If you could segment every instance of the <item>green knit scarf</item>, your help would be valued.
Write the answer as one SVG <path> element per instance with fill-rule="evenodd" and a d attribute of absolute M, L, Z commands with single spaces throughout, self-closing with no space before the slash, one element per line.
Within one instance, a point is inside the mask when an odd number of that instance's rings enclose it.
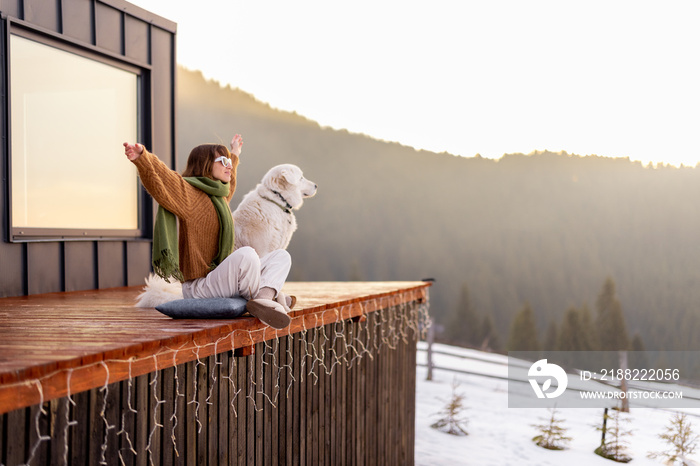
<path fill-rule="evenodd" d="M 160 205 L 157 212 L 154 229 L 152 264 L 155 272 L 167 281 L 172 277 L 182 282 L 184 278 L 179 266 L 179 260 L 176 216 Z M 187 182 L 209 195 L 219 218 L 219 244 L 218 253 L 210 265 L 211 271 L 233 252 L 234 242 L 234 227 L 231 212 L 225 198 L 229 193 L 229 183 L 225 183 L 205 177 L 184 177 Z"/>

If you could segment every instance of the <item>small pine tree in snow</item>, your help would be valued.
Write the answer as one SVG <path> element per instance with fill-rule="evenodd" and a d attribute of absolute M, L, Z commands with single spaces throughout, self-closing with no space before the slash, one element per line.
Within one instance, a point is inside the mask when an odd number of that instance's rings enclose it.
<path fill-rule="evenodd" d="M 556 408 L 550 408 L 550 419 L 544 418 L 545 424 L 533 424 L 532 427 L 535 427 L 538 431 L 540 433 L 531 439 L 539 446 L 551 450 L 563 450 L 568 442 L 571 441 L 571 437 L 566 436 L 566 429 L 562 427 L 563 419 L 557 417 L 557 412 Z"/>
<path fill-rule="evenodd" d="M 605 427 L 598 427 L 597 430 L 604 431 L 605 439 L 594 452 L 600 456 L 618 462 L 627 463 L 633 459 L 625 453 L 629 442 L 626 438 L 632 434 L 631 430 L 625 429 L 624 425 L 629 422 L 629 418 L 624 417 L 619 409 L 612 409 L 613 414 L 608 415 L 606 410 L 604 417 L 604 423 Z"/>
<path fill-rule="evenodd" d="M 467 419 L 461 417 L 462 411 L 466 409 L 463 403 L 465 397 L 462 393 L 457 393 L 457 389 L 460 385 L 455 381 L 453 381 L 452 388 L 452 396 L 443 409 L 435 415 L 442 416 L 438 421 L 430 426 L 434 428 L 452 435 L 468 435 L 466 429 Z"/>
<path fill-rule="evenodd" d="M 681 413 L 675 413 L 672 417 L 664 433 L 658 435 L 658 437 L 664 440 L 670 445 L 669 449 L 662 452 L 652 452 L 648 454 L 648 457 L 653 459 L 658 458 L 666 459 L 665 464 L 686 466 L 689 455 L 693 454 L 697 446 L 698 436 L 692 431 L 692 425 L 687 419 L 686 415 Z"/>

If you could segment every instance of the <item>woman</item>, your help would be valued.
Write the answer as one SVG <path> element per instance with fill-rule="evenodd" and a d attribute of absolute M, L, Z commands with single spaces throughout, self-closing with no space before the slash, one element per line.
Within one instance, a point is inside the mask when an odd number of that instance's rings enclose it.
<path fill-rule="evenodd" d="M 182 282 L 183 297 L 187 298 L 242 297 L 248 300 L 246 308 L 248 312 L 273 328 L 285 328 L 291 320 L 287 313 L 293 300 L 280 292 L 291 267 L 291 258 L 286 250 L 276 250 L 260 259 L 254 249 L 245 246 L 234 251 L 234 227 L 229 203 L 235 191 L 236 174 L 243 143 L 242 137 L 236 134 L 231 142 L 231 151 L 221 144 L 205 144 L 195 147 L 191 152 L 182 175 L 170 169 L 157 157 L 149 152 L 140 144 L 124 143 L 126 157 L 135 164 L 144 187 L 159 204 L 154 230 L 153 253 L 153 265 L 156 273 L 167 280 L 172 276 Z"/>

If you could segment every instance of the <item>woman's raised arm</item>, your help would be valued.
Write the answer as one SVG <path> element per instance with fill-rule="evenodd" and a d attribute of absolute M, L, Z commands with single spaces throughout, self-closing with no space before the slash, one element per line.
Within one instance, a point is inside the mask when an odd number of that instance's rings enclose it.
<path fill-rule="evenodd" d="M 143 185 L 149 193 L 161 206 L 179 216 L 184 216 L 192 209 L 191 194 L 195 189 L 183 179 L 181 175 L 167 166 L 156 156 L 145 149 L 143 145 L 137 143 L 133 144 L 124 142 L 125 154 L 130 161 L 134 163 L 139 173 L 140 178 Z"/>

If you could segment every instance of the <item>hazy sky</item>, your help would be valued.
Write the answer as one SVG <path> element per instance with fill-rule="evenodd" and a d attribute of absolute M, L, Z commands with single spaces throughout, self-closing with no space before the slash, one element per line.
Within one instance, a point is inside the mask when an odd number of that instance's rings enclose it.
<path fill-rule="evenodd" d="M 421 148 L 467 156 L 499 157 L 505 153 L 546 150 L 629 158 L 636 160 L 694 165 L 700 161 L 700 1 L 626 1 L 432 0 L 428 1 L 238 0 L 132 0 L 137 5 L 178 23 L 177 61 L 188 68 L 202 70 L 206 76 L 241 89 L 276 108 L 293 111 L 325 125 Z"/>

